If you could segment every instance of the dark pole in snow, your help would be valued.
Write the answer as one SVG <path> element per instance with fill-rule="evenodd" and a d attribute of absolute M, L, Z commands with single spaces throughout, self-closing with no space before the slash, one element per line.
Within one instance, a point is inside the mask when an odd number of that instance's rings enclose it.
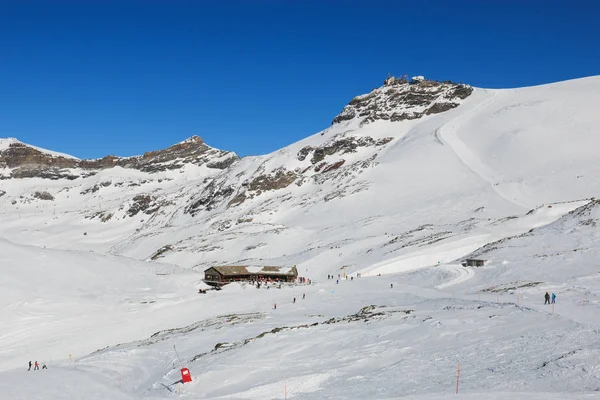
<path fill-rule="evenodd" d="M 174 344 L 173 347 L 177 357 L 180 364 L 180 367 L 183 368 L 181 360 Z"/>

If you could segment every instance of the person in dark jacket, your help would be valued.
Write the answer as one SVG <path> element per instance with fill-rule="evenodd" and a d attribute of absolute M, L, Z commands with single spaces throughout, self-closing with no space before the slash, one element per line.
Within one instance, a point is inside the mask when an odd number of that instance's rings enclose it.
<path fill-rule="evenodd" d="M 548 292 L 546 292 L 545 295 L 545 303 L 543 304 L 550 304 L 550 296 Z"/>
<path fill-rule="evenodd" d="M 29 361 L 29 366 L 28 371 L 30 371 L 32 367 L 32 361 Z"/>

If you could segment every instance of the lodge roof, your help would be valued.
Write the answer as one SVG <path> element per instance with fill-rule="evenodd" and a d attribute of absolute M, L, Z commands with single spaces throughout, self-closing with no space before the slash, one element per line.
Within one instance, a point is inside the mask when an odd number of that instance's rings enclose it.
<path fill-rule="evenodd" d="M 297 276 L 297 271 L 296 267 L 261 266 L 215 266 L 206 270 L 205 273 L 212 269 L 213 269 L 223 276 L 255 275 L 266 275 L 273 276 L 271 275 L 288 276 Z"/>

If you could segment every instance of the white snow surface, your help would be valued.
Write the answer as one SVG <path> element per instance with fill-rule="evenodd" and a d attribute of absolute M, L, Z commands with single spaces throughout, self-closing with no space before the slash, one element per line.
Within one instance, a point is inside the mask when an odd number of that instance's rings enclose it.
<path fill-rule="evenodd" d="M 490 399 L 593 399 L 600 390 L 600 247 L 598 191 L 600 168 L 596 162 L 600 127 L 600 77 L 594 77 L 529 88 L 502 90 L 477 89 L 455 109 L 416 120 L 397 122 L 379 121 L 361 126 L 355 119 L 341 123 L 269 155 L 244 158 L 225 170 L 187 165 L 181 169 L 152 174 L 118 167 L 76 180 L 0 179 L 0 399 L 127 399 L 183 397 L 193 399 Z M 297 265 L 299 275 L 312 279 L 313 284 L 254 287 L 238 283 L 200 295 L 204 270 L 213 265 Z M 343 160 L 343 166 L 323 173 L 312 168 L 313 149 L 359 139 L 392 139 L 384 145 L 357 146 L 353 152 L 326 152 L 321 162 L 331 165 Z M 295 170 L 295 182 L 278 190 L 253 189 L 253 184 L 282 173 Z M 459 264 L 466 256 L 489 260 L 483 268 L 465 268 Z M 180 366 L 191 369 L 192 383 L 178 385 Z M 27 371 L 28 360 L 45 362 L 49 370 Z M 557 293 L 557 305 L 544 305 L 544 292 Z M 148 196 L 151 211 L 137 210 L 140 196 Z M 49 192 L 55 200 L 41 200 L 35 192 Z M 246 199 L 235 206 L 228 203 L 243 192 Z M 459 395 L 455 393 L 460 362 Z"/>

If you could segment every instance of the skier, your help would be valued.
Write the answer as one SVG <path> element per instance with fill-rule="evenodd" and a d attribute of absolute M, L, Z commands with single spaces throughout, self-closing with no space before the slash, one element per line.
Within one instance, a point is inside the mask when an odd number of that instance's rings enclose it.
<path fill-rule="evenodd" d="M 553 292 L 551 297 L 552 301 L 552 304 L 555 304 L 556 302 L 556 296 Z"/>
<path fill-rule="evenodd" d="M 30 371 L 32 367 L 32 363 L 33 362 L 29 361 L 29 366 L 28 371 Z"/>
<path fill-rule="evenodd" d="M 394 283 L 390 284 L 390 286 L 393 290 L 393 284 Z"/>
<path fill-rule="evenodd" d="M 293 301 L 294 304 L 296 302 L 296 298 L 294 296 Z"/>
<path fill-rule="evenodd" d="M 277 306 L 277 305 L 275 302 L 274 305 L 273 309 L 276 310 Z"/>
<path fill-rule="evenodd" d="M 305 295 L 304 293 L 302 299 L 305 299 Z"/>
<path fill-rule="evenodd" d="M 550 296 L 548 292 L 546 292 L 545 295 L 545 303 L 543 304 L 550 304 Z"/>
<path fill-rule="evenodd" d="M 47 365 L 46 367 L 45 363 L 43 363 L 42 367 L 42 371 L 43 369 L 47 369 Z"/>
<path fill-rule="evenodd" d="M 340 279 L 336 280 L 336 284 L 339 284 L 339 280 Z"/>
<path fill-rule="evenodd" d="M 34 366 L 34 370 L 39 370 L 39 365 L 37 361 L 35 361 Z"/>

